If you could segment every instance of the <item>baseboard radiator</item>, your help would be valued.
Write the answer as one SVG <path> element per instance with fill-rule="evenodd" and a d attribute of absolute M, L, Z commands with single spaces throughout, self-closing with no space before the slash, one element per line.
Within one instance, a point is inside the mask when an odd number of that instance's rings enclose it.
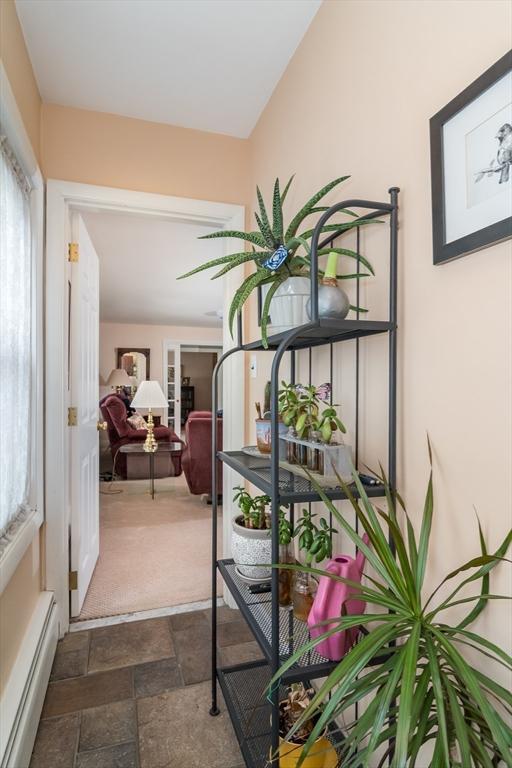
<path fill-rule="evenodd" d="M 58 625 L 57 612 L 52 593 L 43 591 L 40 596 L 19 650 L 16 660 L 0 700 L 0 768 L 28 768 L 56 648 L 58 636 Z"/>

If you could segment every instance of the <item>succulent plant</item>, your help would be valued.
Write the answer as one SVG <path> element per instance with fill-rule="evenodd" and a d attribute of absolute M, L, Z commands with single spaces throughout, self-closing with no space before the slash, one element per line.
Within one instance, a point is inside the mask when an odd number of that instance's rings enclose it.
<path fill-rule="evenodd" d="M 234 318 L 240 311 L 252 292 L 260 286 L 270 285 L 262 308 L 261 325 L 262 338 L 264 346 L 268 345 L 267 331 L 271 301 L 279 286 L 291 276 L 309 276 L 310 260 L 310 245 L 313 229 L 309 229 L 299 234 L 299 230 L 305 219 L 313 214 L 324 212 L 328 207 L 316 205 L 325 195 L 350 176 L 342 176 L 334 179 L 313 195 L 292 219 L 285 230 L 283 218 L 283 205 L 294 177 L 292 176 L 281 193 L 279 178 L 275 179 L 272 204 L 272 224 L 270 220 L 259 186 L 257 192 L 259 211 L 255 213 L 258 230 L 249 232 L 222 230 L 205 235 L 199 239 L 230 238 L 240 239 L 251 246 L 251 251 L 241 251 L 214 259 L 191 270 L 177 278 L 182 279 L 214 267 L 221 267 L 212 279 L 220 278 L 230 270 L 247 262 L 253 262 L 257 270 L 245 278 L 233 297 L 229 312 L 229 327 L 232 334 Z M 320 256 L 332 251 L 359 261 L 368 271 L 347 275 L 338 275 L 339 279 L 362 278 L 374 273 L 372 266 L 364 257 L 352 250 L 330 247 L 317 251 Z M 372 222 L 359 219 L 355 213 L 344 209 L 340 214 L 347 214 L 351 219 L 322 227 L 323 232 L 343 231 Z"/>

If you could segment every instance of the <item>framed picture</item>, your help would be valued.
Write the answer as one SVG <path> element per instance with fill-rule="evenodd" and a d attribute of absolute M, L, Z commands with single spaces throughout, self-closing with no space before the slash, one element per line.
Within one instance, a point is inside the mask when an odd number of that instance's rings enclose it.
<path fill-rule="evenodd" d="M 512 237 L 512 50 L 499 60 L 434 116 L 430 120 L 433 234 L 433 264 L 439 264 L 478 250 L 500 241 Z"/>

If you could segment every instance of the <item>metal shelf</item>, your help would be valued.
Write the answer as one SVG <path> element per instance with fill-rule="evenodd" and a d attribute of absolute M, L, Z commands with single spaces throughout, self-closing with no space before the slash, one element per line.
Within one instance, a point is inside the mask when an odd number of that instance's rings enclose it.
<path fill-rule="evenodd" d="M 252 596 L 244 581 L 237 576 L 233 561 L 217 560 L 218 459 L 222 461 L 271 498 L 272 529 L 277 531 L 280 505 L 314 502 L 321 498 L 310 481 L 280 467 L 278 452 L 274 451 L 267 460 L 232 451 L 217 451 L 219 374 L 223 364 L 234 353 L 267 349 L 274 353 L 271 372 L 271 411 L 274 436 L 277 432 L 280 370 L 285 354 L 290 354 L 290 381 L 295 384 L 296 352 L 309 349 L 309 384 L 312 377 L 312 347 L 330 344 L 329 363 L 331 384 L 333 377 L 333 352 L 335 343 L 354 339 L 355 367 L 355 401 L 354 453 L 355 467 L 359 466 L 360 402 L 360 339 L 381 333 L 388 346 L 388 441 L 387 473 L 391 489 L 395 488 L 396 470 L 397 372 L 398 197 L 399 189 L 393 186 L 389 191 L 389 204 L 359 199 L 343 200 L 332 206 L 319 217 L 311 238 L 309 271 L 311 322 L 283 333 L 270 335 L 267 347 L 260 340 L 244 343 L 242 313 L 237 315 L 237 344 L 225 352 L 216 365 L 212 379 L 212 617 L 212 715 L 217 714 L 217 678 L 220 682 L 248 768 L 262 768 L 267 765 L 270 751 L 277 755 L 279 740 L 279 690 L 266 691 L 270 677 L 277 673 L 282 662 L 309 640 L 307 624 L 295 620 L 289 609 L 281 609 L 278 603 L 279 573 L 277 568 L 272 569 L 271 592 Z M 361 208 L 366 210 L 360 221 L 389 214 L 389 320 L 379 321 L 359 319 L 335 321 L 320 318 L 318 294 L 318 253 L 344 232 L 336 231 L 322 240 L 323 227 L 335 214 L 348 208 Z M 228 588 L 266 657 L 266 662 L 218 671 L 216 608 L 218 570 L 222 575 Z M 307 681 L 327 674 L 336 664 L 311 651 L 305 653 L 282 677 L 283 686 L 295 680 Z M 347 498 L 341 487 L 322 489 L 328 498 L 335 500 Z M 279 563 L 279 539 L 275 535 L 272 539 L 272 563 Z M 383 496 L 382 485 L 365 488 L 370 497 Z M 356 229 L 356 252 L 360 252 L 360 225 Z M 356 305 L 360 305 L 360 288 L 356 283 Z M 380 665 L 388 654 L 373 661 Z"/>
<path fill-rule="evenodd" d="M 263 492 L 270 496 L 272 491 L 271 484 L 271 468 L 270 459 L 254 457 L 239 451 L 231 451 L 227 452 L 218 452 L 218 458 L 233 469 Z M 318 492 L 310 481 L 285 469 L 279 468 L 279 490 L 280 500 L 282 504 L 314 502 L 321 500 Z M 348 498 L 340 486 L 331 488 L 323 488 L 324 493 L 332 500 L 342 500 Z M 380 497 L 384 495 L 384 489 L 382 485 L 366 486 L 367 495 L 371 497 Z M 358 497 L 357 489 L 352 485 L 350 490 Z"/>
<path fill-rule="evenodd" d="M 397 328 L 394 323 L 386 321 L 350 320 L 340 320 L 320 319 L 316 322 L 303 326 L 296 337 L 287 344 L 287 349 L 296 350 L 365 337 L 388 332 Z M 274 350 L 278 348 L 282 341 L 289 337 L 289 332 L 282 332 L 268 337 L 268 350 Z M 254 351 L 265 349 L 262 340 L 259 339 L 242 345 L 241 349 Z"/>
<path fill-rule="evenodd" d="M 237 573 L 233 559 L 218 560 L 218 567 L 223 579 L 266 658 L 270 663 L 272 648 L 272 593 L 252 594 L 249 590 L 248 585 Z M 279 607 L 279 656 L 282 663 L 298 648 L 310 641 L 308 628 L 306 623 L 294 618 L 291 607 Z M 283 682 L 289 683 L 326 676 L 340 662 L 327 660 L 315 650 L 311 650 L 302 656 L 295 665 L 282 675 Z M 385 657 L 374 660 L 374 664 L 381 664 Z"/>
<path fill-rule="evenodd" d="M 271 744 L 270 722 L 271 706 L 266 696 L 271 677 L 269 665 L 264 660 L 217 670 L 217 676 L 247 768 L 264 768 L 264 766 L 277 766 L 277 760 L 270 762 Z M 343 732 L 335 727 L 331 727 L 328 733 L 329 738 L 335 747 L 343 742 Z M 279 692 L 286 696 L 284 689 Z"/>

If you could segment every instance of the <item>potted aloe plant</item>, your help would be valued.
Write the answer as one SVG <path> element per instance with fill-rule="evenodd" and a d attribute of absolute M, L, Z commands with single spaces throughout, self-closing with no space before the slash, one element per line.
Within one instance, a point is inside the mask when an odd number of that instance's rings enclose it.
<path fill-rule="evenodd" d="M 264 347 L 268 345 L 267 330 L 270 317 L 270 305 L 278 312 L 280 308 L 272 301 L 281 296 L 285 302 L 290 296 L 299 295 L 304 308 L 296 318 L 288 317 L 288 328 L 307 322 L 306 303 L 309 295 L 310 257 L 309 242 L 313 233 L 313 228 L 300 233 L 300 229 L 307 217 L 325 211 L 328 207 L 316 205 L 324 196 L 350 176 L 342 176 L 334 179 L 313 195 L 291 220 L 288 226 L 284 226 L 283 205 L 294 177 L 292 176 L 281 193 L 279 178 L 275 180 L 272 203 L 272 223 L 261 193 L 257 187 L 259 212 L 255 213 L 258 230 L 248 232 L 220 230 L 204 236 L 199 239 L 224 238 L 239 238 L 251 247 L 251 251 L 240 251 L 212 260 L 193 269 L 178 278 L 182 279 L 214 267 L 221 267 L 212 279 L 219 278 L 235 267 L 253 261 L 256 271 L 245 278 L 233 297 L 229 312 L 229 325 L 231 333 L 235 316 L 240 311 L 252 292 L 259 287 L 267 287 L 261 318 L 261 330 Z M 359 254 L 349 249 L 337 248 L 319 249 L 319 255 L 335 252 L 359 261 L 369 272 L 337 276 L 342 279 L 359 278 L 374 274 L 371 264 Z M 324 225 L 322 232 L 342 231 L 373 222 L 369 220 L 359 219 L 352 211 L 339 211 L 348 215 L 352 219 Z M 282 319 L 277 322 L 282 326 Z"/>
<path fill-rule="evenodd" d="M 384 765 L 390 756 L 393 768 L 422 768 L 426 765 L 454 768 L 494 768 L 501 765 L 512 766 L 512 731 L 504 718 L 510 715 L 512 704 L 511 692 L 487 673 L 488 659 L 510 671 L 512 660 L 504 650 L 469 628 L 491 600 L 511 598 L 489 593 L 489 572 L 502 562 L 512 539 L 511 531 L 493 554 L 489 553 L 479 522 L 480 554 L 450 571 L 429 596 L 424 589 L 434 505 L 431 469 L 419 535 L 415 531 L 400 495 L 394 494 L 382 471 L 387 503 L 387 512 L 373 506 L 355 470 L 353 476 L 360 499 L 355 498 L 349 486 L 339 480 L 355 511 L 359 524 L 369 537 L 369 546 L 317 485 L 317 490 L 334 519 L 366 558 L 374 573 L 366 586 L 331 576 L 355 588 L 367 605 L 367 614 L 328 618 L 328 629 L 292 654 L 271 682 L 271 687 L 305 653 L 336 632 L 366 625 L 370 627 L 328 676 L 285 736 L 289 740 L 317 713 L 317 720 L 305 743 L 296 768 L 307 765 L 307 755 L 328 724 L 348 717 L 350 706 L 365 702 L 356 720 L 345 723 L 345 736 L 338 746 L 342 768 Z M 450 624 L 446 614 L 447 609 L 465 604 L 471 609 L 462 619 Z M 461 590 L 480 581 L 479 593 L 460 597 Z M 468 649 L 481 660 L 477 666 L 463 654 Z M 429 758 L 421 750 L 426 744 L 433 757 Z M 310 573 L 324 573 L 310 567 Z"/>

